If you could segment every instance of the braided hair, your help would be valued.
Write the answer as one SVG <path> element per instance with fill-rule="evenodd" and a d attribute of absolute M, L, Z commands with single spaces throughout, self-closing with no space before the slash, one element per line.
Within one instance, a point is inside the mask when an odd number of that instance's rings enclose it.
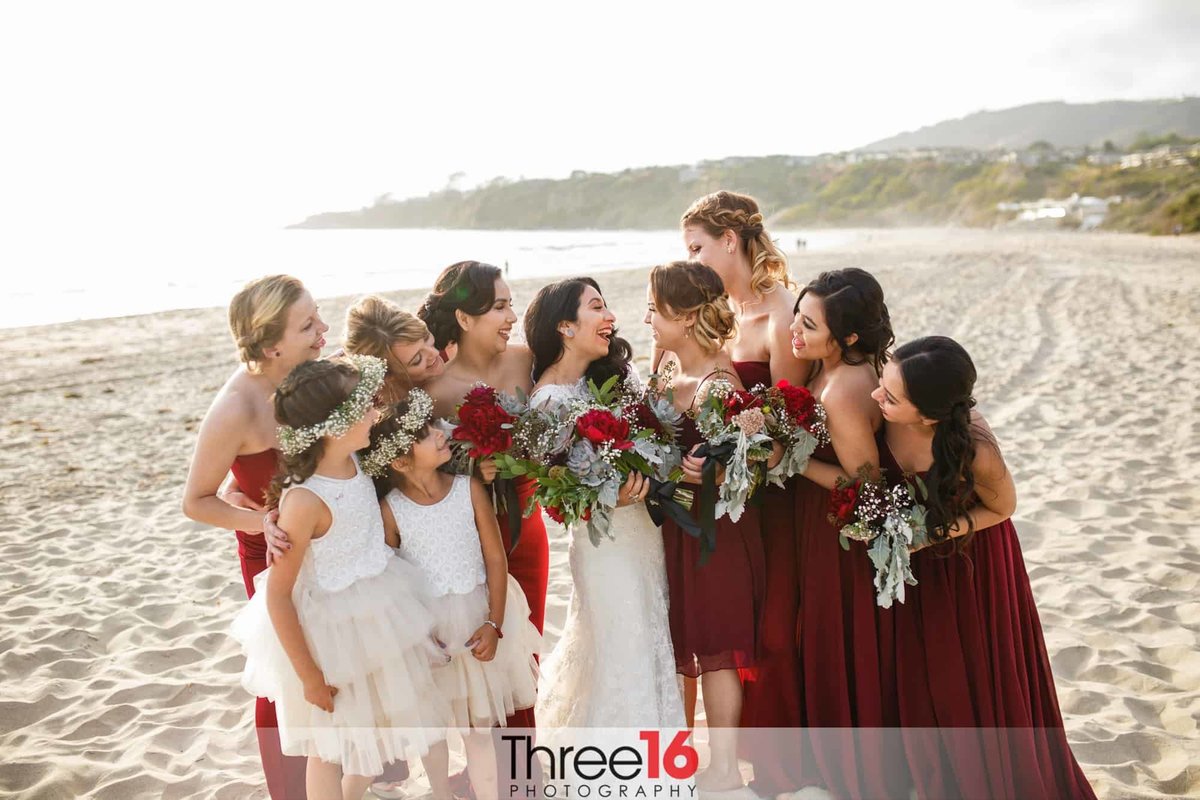
<path fill-rule="evenodd" d="M 847 268 L 822 273 L 801 290 L 793 311 L 798 313 L 800 299 L 809 293 L 822 300 L 827 325 L 842 354 L 842 361 L 850 366 L 869 362 L 879 375 L 890 356 L 890 349 L 895 340 L 882 287 L 870 273 L 858 268 Z M 854 344 L 848 342 L 850 336 L 857 334 Z"/>
<path fill-rule="evenodd" d="M 346 361 L 333 359 L 325 361 L 307 361 L 294 368 L 278 387 L 273 397 L 275 419 L 279 424 L 297 428 L 319 424 L 330 416 L 337 407 L 351 395 L 360 377 L 354 366 Z M 324 452 L 324 439 L 319 440 L 301 452 L 291 456 L 281 456 L 279 468 L 267 491 L 266 501 L 267 507 L 276 507 L 285 489 L 299 484 L 313 475 Z"/>
<path fill-rule="evenodd" d="M 959 551 L 966 546 L 974 531 L 973 522 L 967 512 L 974 501 L 975 480 L 972 467 L 978 439 L 996 445 L 992 436 L 971 421 L 971 409 L 977 404 L 972 394 L 976 379 L 976 370 L 967 351 L 954 340 L 943 336 L 927 336 L 904 344 L 895 351 L 894 358 L 905 385 L 905 393 L 923 417 L 937 421 L 932 444 L 933 464 L 924 478 L 928 495 L 926 502 L 928 531 L 934 544 L 949 538 L 949 529 L 960 516 L 968 516 L 968 533 L 956 540 Z"/>
<path fill-rule="evenodd" d="M 433 289 L 426 297 L 417 314 L 434 336 L 436 349 L 443 350 L 448 344 L 459 342 L 462 330 L 455 312 L 461 311 L 470 316 L 479 316 L 487 312 L 495 301 L 495 282 L 503 275 L 498 267 L 475 261 L 462 261 L 451 265 L 443 270 L 436 281 Z"/>
<path fill-rule="evenodd" d="M 650 279 L 651 290 L 655 303 L 678 318 L 694 312 L 697 316 L 692 332 L 697 342 L 706 353 L 715 353 L 737 334 L 737 320 L 720 276 L 711 268 L 697 261 L 677 261 L 657 266 L 651 270 Z"/>
<path fill-rule="evenodd" d="M 748 195 L 722 190 L 697 199 L 681 217 L 681 226 L 700 225 L 711 237 L 720 237 L 729 229 L 738 237 L 740 248 L 744 249 L 751 266 L 751 287 L 757 295 L 767 294 L 780 284 L 791 289 L 795 285 L 789 274 L 786 257 L 766 232 L 764 226 L 764 218 L 755 199 Z"/>

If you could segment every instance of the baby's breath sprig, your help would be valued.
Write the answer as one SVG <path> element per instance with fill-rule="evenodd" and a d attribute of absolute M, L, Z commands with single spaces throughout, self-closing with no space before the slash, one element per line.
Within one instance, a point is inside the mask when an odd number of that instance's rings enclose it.
<path fill-rule="evenodd" d="M 398 420 L 399 430 L 376 443 L 362 459 L 361 466 L 364 472 L 373 477 L 381 477 L 387 474 L 388 467 L 396 458 L 408 452 L 416 441 L 416 436 L 431 420 L 433 409 L 433 400 L 426 392 L 418 388 L 414 388 L 409 392 L 408 399 L 409 407 L 405 414 Z"/>

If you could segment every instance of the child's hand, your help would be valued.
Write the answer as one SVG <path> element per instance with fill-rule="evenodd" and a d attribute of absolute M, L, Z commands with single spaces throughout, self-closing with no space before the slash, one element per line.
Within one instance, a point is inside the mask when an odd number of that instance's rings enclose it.
<path fill-rule="evenodd" d="M 498 472 L 498 468 L 494 457 L 489 457 L 479 460 L 477 467 L 479 475 L 482 482 L 486 484 L 491 484 L 495 479 Z"/>
<path fill-rule="evenodd" d="M 304 685 L 304 694 L 306 701 L 329 713 L 334 711 L 334 698 L 338 691 L 337 688 L 326 684 L 323 675 L 318 675 L 316 679 Z"/>
<path fill-rule="evenodd" d="M 478 628 L 466 645 L 477 660 L 485 662 L 493 660 L 495 656 L 499 638 L 498 632 L 489 624 L 485 623 Z"/>

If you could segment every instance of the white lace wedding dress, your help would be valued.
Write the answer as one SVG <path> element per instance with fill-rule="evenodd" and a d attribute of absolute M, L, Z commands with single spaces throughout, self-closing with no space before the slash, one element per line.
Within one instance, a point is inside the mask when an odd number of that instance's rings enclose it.
<path fill-rule="evenodd" d="M 614 539 L 604 538 L 597 547 L 590 542 L 585 526 L 577 526 L 568 549 L 573 589 L 563 633 L 551 653 L 544 659 L 536 709 L 540 744 L 552 744 L 557 728 L 643 728 L 676 729 L 686 727 L 669 630 L 668 595 L 661 530 L 653 524 L 642 503 L 616 508 L 611 525 Z M 549 385 L 539 388 L 529 400 L 534 407 L 570 401 L 584 391 L 582 383 L 573 386 Z"/>

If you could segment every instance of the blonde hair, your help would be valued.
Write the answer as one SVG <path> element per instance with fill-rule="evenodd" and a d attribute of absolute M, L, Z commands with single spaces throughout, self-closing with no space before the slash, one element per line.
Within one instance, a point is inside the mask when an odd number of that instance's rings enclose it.
<path fill-rule="evenodd" d="M 771 292 L 779 283 L 790 289 L 796 285 L 789 275 L 786 257 L 764 230 L 763 216 L 755 199 L 747 195 L 723 190 L 698 198 L 681 217 L 681 226 L 701 225 L 711 237 L 720 237 L 728 229 L 737 235 L 740 247 L 744 247 L 751 266 L 751 287 L 756 294 L 761 295 Z"/>
<path fill-rule="evenodd" d="M 679 318 L 694 312 L 697 318 L 692 331 L 694 338 L 706 353 L 715 353 L 737 334 L 737 322 L 721 278 L 712 268 L 695 261 L 677 261 L 652 268 L 650 277 L 651 291 L 656 305 Z"/>
<path fill-rule="evenodd" d="M 347 310 L 344 341 L 345 350 L 350 353 L 374 356 L 385 359 L 388 365 L 388 374 L 407 389 L 413 388 L 406 366 L 397 359 L 392 352 L 393 345 L 423 342 L 429 337 L 429 331 L 425 323 L 418 317 L 400 308 L 397 304 L 379 296 L 371 295 L 360 299 Z"/>
<path fill-rule="evenodd" d="M 238 349 L 238 357 L 252 373 L 258 371 L 266 349 L 280 341 L 285 333 L 288 311 L 306 290 L 300 280 L 287 275 L 271 275 L 248 282 L 231 300 L 228 311 L 229 325 L 232 336 Z"/>

